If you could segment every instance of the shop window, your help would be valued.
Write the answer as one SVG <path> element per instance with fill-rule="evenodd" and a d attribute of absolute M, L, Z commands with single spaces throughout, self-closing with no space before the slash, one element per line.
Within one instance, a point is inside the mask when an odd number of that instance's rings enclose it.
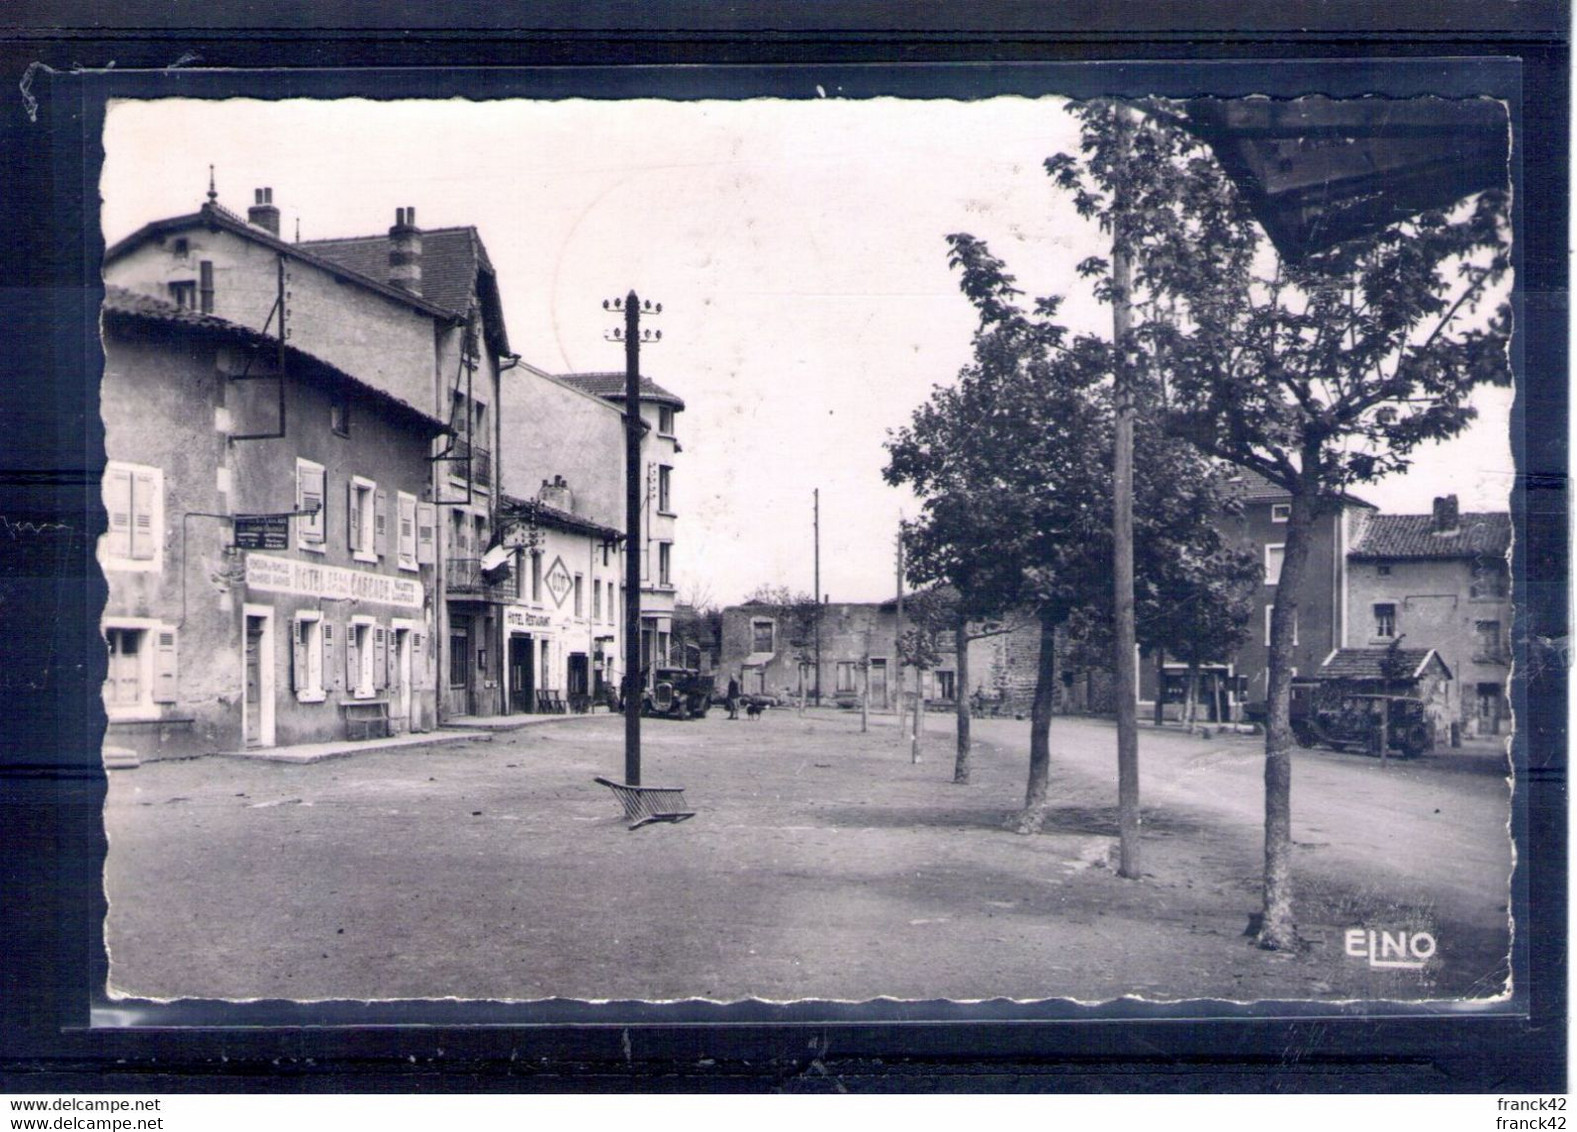
<path fill-rule="evenodd" d="M 324 635 L 321 614 L 314 612 L 297 613 L 293 621 L 292 642 L 292 686 L 299 702 L 320 702 L 325 699 L 324 674 Z"/>
<path fill-rule="evenodd" d="M 325 549 L 326 513 L 326 472 L 321 464 L 299 458 L 296 462 L 296 510 L 301 513 L 296 516 L 296 546 L 300 549 L 322 553 Z"/>
<path fill-rule="evenodd" d="M 106 468 L 103 483 L 103 498 L 108 517 L 108 529 L 104 544 L 103 563 L 106 569 L 156 571 L 162 568 L 163 532 L 163 500 L 162 469 L 111 461 Z"/>

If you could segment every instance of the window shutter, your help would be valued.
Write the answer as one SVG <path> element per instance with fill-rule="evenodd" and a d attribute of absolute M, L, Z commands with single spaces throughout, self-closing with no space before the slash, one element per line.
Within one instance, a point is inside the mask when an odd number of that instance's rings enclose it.
<path fill-rule="evenodd" d="M 428 502 L 417 502 L 416 509 L 417 536 L 416 541 L 416 560 L 418 565 L 433 565 L 436 559 L 435 537 L 436 517 L 436 505 Z"/>
<path fill-rule="evenodd" d="M 358 491 L 354 482 L 350 480 L 347 484 L 347 546 L 350 551 L 360 550 L 359 537 L 361 523 Z"/>
<path fill-rule="evenodd" d="M 323 670 L 326 674 L 327 690 L 337 690 L 342 686 L 340 670 L 335 663 L 334 648 L 334 627 L 332 623 L 325 621 L 321 625 L 323 656 Z"/>
<path fill-rule="evenodd" d="M 359 675 L 358 637 L 356 626 L 349 625 L 345 635 L 346 657 L 346 688 L 352 692 L 357 688 Z"/>
<path fill-rule="evenodd" d="M 292 622 L 292 689 L 299 694 L 307 689 L 308 675 L 305 651 L 305 624 L 300 620 L 295 618 Z"/>
<path fill-rule="evenodd" d="M 132 517 L 131 558 L 141 560 L 149 560 L 155 557 L 157 533 L 154 529 L 157 490 L 156 477 L 150 472 L 137 472 L 134 477 L 132 496 Z"/>
<path fill-rule="evenodd" d="M 381 558 L 388 556 L 388 492 L 382 488 L 375 491 L 374 530 L 374 545 L 377 556 Z"/>
<path fill-rule="evenodd" d="M 298 465 L 297 476 L 297 510 L 307 512 L 315 510 L 315 514 L 304 514 L 297 517 L 298 540 L 303 544 L 320 545 L 324 542 L 326 529 L 326 473 L 324 469 Z"/>
<path fill-rule="evenodd" d="M 375 626 L 373 630 L 374 649 L 373 670 L 374 687 L 380 689 L 386 686 L 387 682 L 388 651 L 386 630 L 381 626 Z"/>
<path fill-rule="evenodd" d="M 172 629 L 158 629 L 156 633 L 156 649 L 152 700 L 157 703 L 174 703 L 177 699 L 177 648 L 176 631 Z"/>
<path fill-rule="evenodd" d="M 132 481 L 131 472 L 112 468 L 105 475 L 105 503 L 108 514 L 108 535 L 107 552 L 110 557 L 127 558 L 131 556 L 131 525 Z"/>
<path fill-rule="evenodd" d="M 397 545 L 398 565 L 403 568 L 411 568 L 416 566 L 416 525 L 417 501 L 413 496 L 400 492 L 397 499 L 398 515 Z"/>

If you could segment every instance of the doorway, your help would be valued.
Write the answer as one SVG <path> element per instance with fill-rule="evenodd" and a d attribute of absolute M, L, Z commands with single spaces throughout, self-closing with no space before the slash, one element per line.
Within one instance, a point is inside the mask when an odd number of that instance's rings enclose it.
<path fill-rule="evenodd" d="M 413 717 L 411 628 L 396 622 L 391 629 L 393 651 L 390 675 L 391 722 L 392 730 L 397 734 L 415 730 L 416 721 Z"/>
<path fill-rule="evenodd" d="M 1477 730 L 1480 735 L 1498 735 L 1503 698 L 1502 686 L 1497 683 L 1479 683 L 1476 690 L 1477 696 Z"/>
<path fill-rule="evenodd" d="M 869 693 L 870 707 L 888 708 L 887 671 L 887 662 L 885 658 L 872 658 L 869 662 Z"/>
<path fill-rule="evenodd" d="M 534 711 L 533 640 L 530 636 L 514 635 L 509 638 L 507 663 L 508 671 L 509 706 L 511 712 L 530 713 Z"/>
<path fill-rule="evenodd" d="M 246 605 L 243 610 L 244 625 L 242 691 L 243 745 L 247 748 L 267 748 L 275 746 L 275 695 L 273 613 L 270 607 Z"/>

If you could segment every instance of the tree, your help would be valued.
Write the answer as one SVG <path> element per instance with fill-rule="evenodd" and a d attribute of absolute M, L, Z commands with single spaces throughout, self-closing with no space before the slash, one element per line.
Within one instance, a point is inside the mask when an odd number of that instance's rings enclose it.
<path fill-rule="evenodd" d="M 787 652 L 800 672 L 815 659 L 813 650 L 816 626 L 821 613 L 821 607 L 812 594 L 791 590 L 787 587 L 764 584 L 759 586 L 746 597 L 745 604 L 768 607 L 775 623 L 777 639 L 787 646 Z M 803 707 L 804 688 L 801 680 L 801 707 Z"/>
<path fill-rule="evenodd" d="M 1470 394 L 1478 385 L 1509 383 L 1509 313 L 1503 288 L 1511 257 L 1505 192 L 1484 192 L 1450 210 L 1423 212 L 1402 223 L 1287 264 L 1268 247 L 1228 179 L 1205 149 L 1179 126 L 1183 110 L 1161 102 L 1140 103 L 1144 115 L 1131 139 L 1124 136 L 1115 103 L 1098 101 L 1080 105 L 1082 158 L 1057 154 L 1046 168 L 1085 217 L 1128 226 L 1140 308 L 1148 317 L 1132 343 L 1154 374 L 1154 393 L 1171 429 L 1211 456 L 1256 472 L 1289 493 L 1291 501 L 1283 562 L 1272 614 L 1265 769 L 1266 792 L 1264 906 L 1258 941 L 1265 948 L 1291 948 L 1298 943 L 1292 901 L 1290 673 L 1293 628 L 1315 522 L 1340 510 L 1348 489 L 1404 469 L 1419 445 L 1457 435 L 1475 417 Z M 1108 297 L 1114 284 L 1109 263 L 1093 258 L 1080 267 Z M 1131 145 L 1136 161 L 1117 159 Z"/>

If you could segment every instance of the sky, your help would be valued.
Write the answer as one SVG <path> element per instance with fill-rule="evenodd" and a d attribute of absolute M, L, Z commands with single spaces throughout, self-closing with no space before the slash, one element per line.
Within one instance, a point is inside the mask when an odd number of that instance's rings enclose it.
<path fill-rule="evenodd" d="M 661 343 L 642 352 L 642 371 L 686 401 L 677 427 L 684 450 L 675 472 L 675 570 L 681 596 L 732 604 L 763 583 L 810 592 L 814 581 L 813 492 L 819 489 L 821 589 L 833 602 L 889 598 L 895 587 L 894 540 L 900 516 L 919 513 L 914 496 L 883 483 L 884 439 L 969 361 L 974 316 L 947 264 L 946 234 L 963 231 L 985 239 L 1029 295 L 1066 295 L 1060 318 L 1074 329 L 1109 333 L 1110 317 L 1072 267 L 1102 249 L 1102 238 L 1051 185 L 1040 164 L 1053 153 L 1076 149 L 1076 127 L 1059 98 L 952 101 L 869 100 L 619 101 L 338 101 L 166 100 L 112 103 L 106 124 L 101 223 L 108 243 L 154 219 L 193 212 L 204 200 L 212 164 L 221 204 L 244 215 L 255 187 L 271 186 L 284 238 L 316 239 L 386 232 L 398 207 L 414 206 L 421 228 L 475 225 L 497 270 L 511 349 L 549 373 L 623 370 L 623 346 L 603 337 L 614 324 L 601 303 L 631 290 L 663 306 Z M 1427 512 L 1434 496 L 1456 492 L 1464 510 L 1505 510 L 1512 481 L 1508 391 L 1479 391 L 1481 419 L 1465 436 L 1418 452 L 1412 471 L 1359 492 L 1387 512 Z"/>

